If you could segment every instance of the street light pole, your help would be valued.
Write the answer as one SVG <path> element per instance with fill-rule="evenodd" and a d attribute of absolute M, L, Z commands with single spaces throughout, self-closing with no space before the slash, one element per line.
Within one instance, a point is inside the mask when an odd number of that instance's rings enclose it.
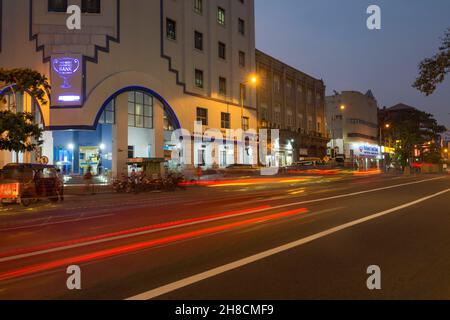
<path fill-rule="evenodd" d="M 337 119 L 337 114 L 333 114 L 332 117 L 331 121 L 332 123 L 332 149 L 333 147 L 332 152 L 334 155 L 334 159 L 336 159 L 336 155 L 335 151 L 336 147 L 335 134 L 335 122 Z M 336 109 L 337 113 L 341 113 L 340 111 L 344 111 L 346 108 L 347 107 L 343 104 L 339 105 L 341 106 L 336 106 Z"/>
<path fill-rule="evenodd" d="M 244 97 L 247 83 L 248 84 L 251 84 L 256 87 L 257 85 L 258 79 L 256 75 L 251 75 L 250 79 L 246 81 L 243 82 L 240 87 L 241 113 L 241 127 L 243 131 L 244 129 L 244 125 L 243 121 L 244 117 L 244 111 L 245 97 Z"/>

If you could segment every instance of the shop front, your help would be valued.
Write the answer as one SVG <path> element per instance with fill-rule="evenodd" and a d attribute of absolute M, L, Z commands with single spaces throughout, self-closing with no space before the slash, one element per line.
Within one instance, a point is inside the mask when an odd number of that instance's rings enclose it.
<path fill-rule="evenodd" d="M 376 169 L 380 168 L 380 164 L 381 156 L 380 147 L 376 145 L 365 143 L 352 143 L 349 145 L 350 157 L 352 165 L 355 169 L 366 171 L 364 170 Z"/>

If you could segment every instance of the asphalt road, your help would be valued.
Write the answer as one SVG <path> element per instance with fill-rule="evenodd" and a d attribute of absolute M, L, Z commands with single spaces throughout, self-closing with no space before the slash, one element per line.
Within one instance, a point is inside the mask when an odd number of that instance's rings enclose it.
<path fill-rule="evenodd" d="M 174 193 L 143 195 L 105 195 L 70 199 L 64 204 L 51 205 L 45 204 L 26 210 L 12 207 L 0 210 L 0 299 L 307 299 L 450 299 L 450 176 L 385 176 L 377 175 L 355 178 L 327 177 L 276 179 L 262 182 L 247 180 L 217 186 L 195 187 Z M 81 290 L 68 291 L 66 267 L 77 264 L 81 269 Z M 373 265 L 379 266 L 381 273 L 381 290 L 368 290 L 367 285 L 367 268 Z"/>

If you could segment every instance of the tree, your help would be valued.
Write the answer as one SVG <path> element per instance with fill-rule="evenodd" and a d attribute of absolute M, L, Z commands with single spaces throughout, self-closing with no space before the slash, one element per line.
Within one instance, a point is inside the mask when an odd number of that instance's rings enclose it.
<path fill-rule="evenodd" d="M 51 87 L 46 76 L 34 70 L 21 68 L 13 69 L 6 69 L 0 68 L 0 88 L 8 87 L 13 97 L 13 105 L 8 105 L 9 110 L 0 111 L 0 150 L 16 151 L 16 162 L 18 162 L 18 156 L 19 152 L 30 152 L 43 143 L 41 139 L 43 130 L 35 123 L 33 114 L 26 112 L 21 112 L 17 113 L 16 93 L 24 94 L 26 91 L 43 105 L 47 104 L 46 95 L 49 91 Z M 9 93 L 7 90 L 0 94 L 0 101 L 5 101 L 5 95 Z"/>
<path fill-rule="evenodd" d="M 42 104 L 45 105 L 47 102 L 45 98 L 46 93 L 51 89 L 51 87 L 46 76 L 39 73 L 39 72 L 29 69 L 18 68 L 14 69 L 6 69 L 0 68 L 0 87 L 8 87 L 13 95 L 14 103 L 14 109 L 16 106 L 16 97 L 15 93 L 18 92 L 22 93 L 27 92 L 36 99 Z M 0 99 L 4 101 L 4 95 L 6 94 L 5 92 L 0 95 Z"/>
<path fill-rule="evenodd" d="M 440 155 L 439 151 L 438 142 L 440 138 L 440 134 L 446 131 L 445 127 L 438 124 L 431 114 L 415 109 L 400 112 L 385 120 L 390 123 L 392 129 L 388 131 L 388 136 L 391 141 L 395 141 L 395 146 L 396 152 L 394 158 L 402 167 L 406 167 L 413 157 L 415 149 L 421 146 L 427 145 L 428 152 L 424 156 L 422 160 L 426 161 L 435 162 L 435 159 L 440 159 Z"/>
<path fill-rule="evenodd" d="M 18 156 L 19 152 L 30 152 L 43 143 L 41 139 L 43 130 L 36 124 L 34 124 L 34 116 L 30 113 L 22 113 L 24 112 L 16 113 L 9 110 L 5 111 L 0 111 L 0 150 L 16 151 L 16 162 L 18 162 Z"/>
<path fill-rule="evenodd" d="M 446 32 L 445 36 L 442 40 L 442 44 L 440 48 L 438 53 L 431 58 L 427 58 L 422 61 L 419 65 L 419 69 L 420 73 L 418 77 L 413 85 L 413 87 L 417 89 L 423 93 L 428 96 L 434 93 L 438 85 L 444 81 L 445 77 L 450 71 L 450 27 Z"/>

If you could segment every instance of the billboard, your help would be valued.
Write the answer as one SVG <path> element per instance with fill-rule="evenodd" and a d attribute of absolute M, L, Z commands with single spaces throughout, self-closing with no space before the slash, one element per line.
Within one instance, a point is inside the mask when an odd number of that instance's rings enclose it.
<path fill-rule="evenodd" d="M 80 106 L 83 104 L 83 87 L 82 83 L 83 75 L 82 55 L 53 55 L 51 58 L 51 76 L 52 92 L 51 105 L 55 107 Z"/>

